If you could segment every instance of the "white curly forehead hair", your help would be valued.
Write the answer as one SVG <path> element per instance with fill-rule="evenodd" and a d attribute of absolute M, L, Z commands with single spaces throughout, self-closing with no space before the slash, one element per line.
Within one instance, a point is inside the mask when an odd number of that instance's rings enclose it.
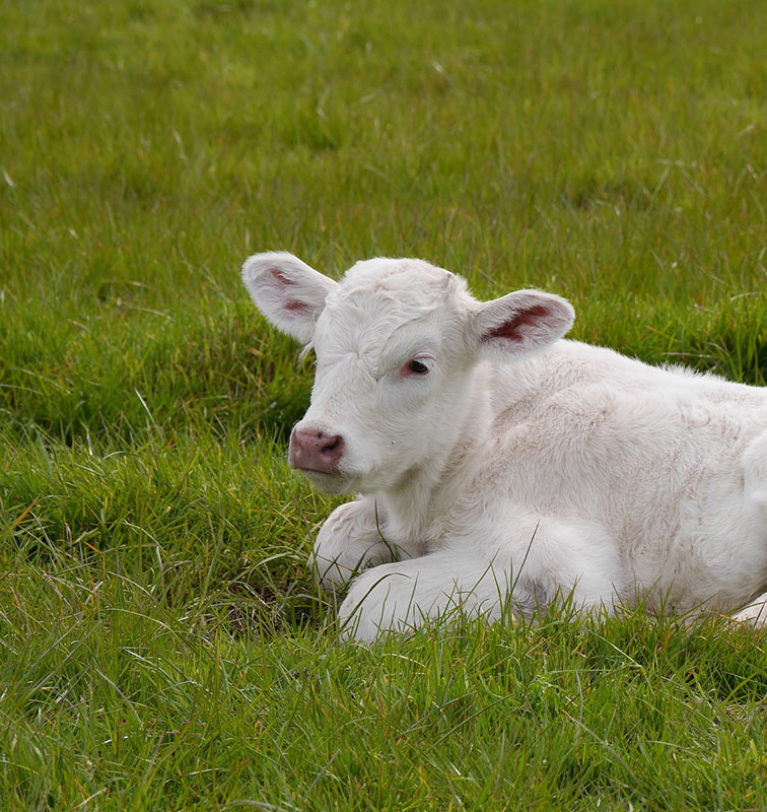
<path fill-rule="evenodd" d="M 334 340 L 342 339 L 347 344 L 354 338 L 362 345 L 389 340 L 394 334 L 410 325 L 433 321 L 437 330 L 444 329 L 451 333 L 450 317 L 465 310 L 467 304 L 473 301 L 463 278 L 421 260 L 377 258 L 358 262 L 348 270 L 338 284 L 328 293 L 312 344 L 325 342 L 331 335 Z M 330 328 L 340 321 L 344 323 L 346 330 L 341 337 Z"/>

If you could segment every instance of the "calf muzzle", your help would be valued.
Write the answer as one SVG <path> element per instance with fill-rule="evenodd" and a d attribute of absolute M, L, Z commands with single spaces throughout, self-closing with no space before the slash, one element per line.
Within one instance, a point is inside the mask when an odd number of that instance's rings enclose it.
<path fill-rule="evenodd" d="M 344 441 L 341 435 L 330 435 L 316 429 L 301 429 L 295 428 L 291 434 L 289 450 L 289 462 L 292 467 L 306 471 L 312 471 L 329 474 L 337 473 L 339 463 L 344 451 Z"/>

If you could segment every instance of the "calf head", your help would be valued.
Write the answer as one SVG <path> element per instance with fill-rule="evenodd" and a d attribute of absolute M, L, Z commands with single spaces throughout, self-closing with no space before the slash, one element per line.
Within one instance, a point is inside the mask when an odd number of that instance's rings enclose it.
<path fill-rule="evenodd" d="M 290 254 L 279 252 L 254 255 L 244 263 L 243 281 L 259 309 L 274 326 L 315 350 L 316 371 L 309 409 L 291 433 L 289 456 L 291 465 L 307 474 L 318 487 L 331 492 L 356 491 L 365 493 L 406 487 L 411 476 L 434 469 L 471 429 L 471 410 L 476 404 L 478 371 L 485 366 L 532 355 L 562 337 L 573 323 L 573 309 L 564 299 L 538 291 L 520 290 L 489 302 L 479 302 L 470 295 L 463 278 L 416 259 L 374 259 L 357 263 L 337 283 Z"/>

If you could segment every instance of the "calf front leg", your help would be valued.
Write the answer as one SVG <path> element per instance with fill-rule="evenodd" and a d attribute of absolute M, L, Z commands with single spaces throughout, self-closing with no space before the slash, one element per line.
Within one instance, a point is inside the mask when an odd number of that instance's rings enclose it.
<path fill-rule="evenodd" d="M 394 563 L 385 563 L 367 570 L 354 580 L 338 612 L 342 638 L 372 642 L 381 632 L 408 632 L 431 620 L 444 617 L 457 610 L 463 615 L 493 621 L 501 617 L 507 603 L 513 615 L 532 616 L 539 612 L 545 613 L 552 601 L 569 598 L 577 611 L 601 610 L 612 611 L 617 585 L 621 580 L 617 555 L 607 533 L 597 524 L 588 522 L 565 523 L 535 519 L 520 523 L 519 536 L 494 550 L 483 550 L 480 542 L 455 544 L 436 552 Z"/>
<path fill-rule="evenodd" d="M 319 583 L 326 589 L 334 590 L 344 585 L 362 569 L 396 559 L 407 558 L 411 555 L 405 547 L 388 541 L 384 535 L 384 517 L 377 509 L 375 500 L 371 498 L 362 498 L 356 501 L 344 504 L 335 509 L 321 527 L 308 562 Z"/>
<path fill-rule="evenodd" d="M 410 560 L 385 564 L 370 569 L 354 580 L 339 611 L 342 638 L 371 643 L 381 632 L 408 632 L 433 619 L 444 617 L 455 610 L 468 617 L 482 617 L 489 621 L 499 619 L 507 598 L 511 598 L 513 612 L 519 599 L 524 606 L 523 614 L 531 614 L 539 607 L 543 612 L 557 590 L 555 584 L 523 577 L 515 584 L 514 595 L 510 595 L 512 575 L 510 569 L 469 555 L 458 556 L 450 552 L 439 552 Z"/>

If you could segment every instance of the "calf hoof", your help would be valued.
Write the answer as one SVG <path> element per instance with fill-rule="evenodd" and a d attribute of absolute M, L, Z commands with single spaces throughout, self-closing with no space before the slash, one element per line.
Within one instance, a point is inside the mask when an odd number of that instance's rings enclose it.
<path fill-rule="evenodd" d="M 736 613 L 733 617 L 734 620 L 744 623 L 756 628 L 761 628 L 767 626 L 767 594 L 764 594 L 754 601 Z"/>

